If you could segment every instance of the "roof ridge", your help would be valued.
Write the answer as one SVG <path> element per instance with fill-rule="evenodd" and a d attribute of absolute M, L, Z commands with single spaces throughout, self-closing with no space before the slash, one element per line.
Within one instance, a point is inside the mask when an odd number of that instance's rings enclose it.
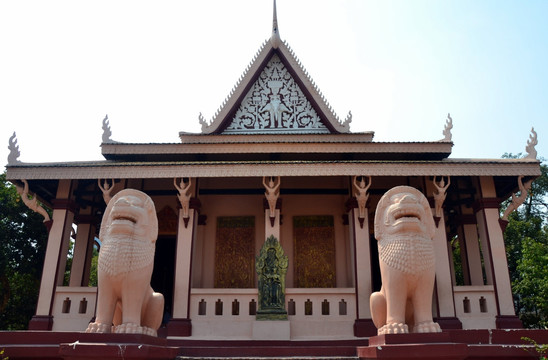
<path fill-rule="evenodd" d="M 313 89 L 317 96 L 322 100 L 323 104 L 329 111 L 329 112 L 341 127 L 346 128 L 348 127 L 352 120 L 352 115 L 350 110 L 344 121 L 341 120 L 330 104 L 327 100 L 317 84 L 312 77 L 308 72 L 304 66 L 301 61 L 296 55 L 294 51 L 286 40 L 283 40 L 282 43 L 286 48 L 289 54 L 302 72 L 305 76 L 305 79 L 309 81 L 310 85 L 312 85 L 311 89 Z"/>
<path fill-rule="evenodd" d="M 261 54 L 264 50 L 269 41 L 267 38 L 261 45 L 254 55 L 252 59 L 248 64 L 230 91 L 214 114 L 209 122 L 205 118 L 200 111 L 198 119 L 201 126 L 202 133 L 209 133 L 215 130 L 214 129 L 208 130 L 214 122 L 215 123 L 218 117 L 222 112 L 233 97 L 235 93 L 239 88 L 243 80 L 244 80 L 256 63 Z"/>

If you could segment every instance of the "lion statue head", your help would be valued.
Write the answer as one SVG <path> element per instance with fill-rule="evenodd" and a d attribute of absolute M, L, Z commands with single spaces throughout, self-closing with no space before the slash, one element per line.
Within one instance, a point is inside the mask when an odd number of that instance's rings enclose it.
<path fill-rule="evenodd" d="M 375 234 L 375 238 L 380 241 L 387 235 L 401 233 L 413 233 L 433 239 L 435 230 L 434 222 L 430 206 L 425 196 L 418 190 L 409 186 L 397 186 L 386 192 L 380 200 L 376 209 L 374 228 Z"/>
<path fill-rule="evenodd" d="M 149 196 L 142 192 L 134 189 L 124 189 L 117 193 L 110 201 L 105 211 L 101 225 L 99 237 L 102 241 L 106 237 L 117 235 L 131 235 L 137 238 L 150 241 L 155 243 L 158 232 L 158 224 L 155 207 L 153 202 Z"/>
<path fill-rule="evenodd" d="M 155 207 L 151 198 L 143 192 L 133 189 L 124 189 L 119 192 L 110 200 L 104 213 L 99 235 L 102 244 L 99 259 L 99 268 L 108 273 L 115 274 L 139 269 L 154 261 L 155 244 L 158 233 L 158 222 Z"/>

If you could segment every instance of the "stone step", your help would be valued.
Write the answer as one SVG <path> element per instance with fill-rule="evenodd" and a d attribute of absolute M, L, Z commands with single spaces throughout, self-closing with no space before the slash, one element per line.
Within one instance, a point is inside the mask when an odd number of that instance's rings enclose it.
<path fill-rule="evenodd" d="M 313 356 L 303 357 L 292 357 L 294 356 L 288 357 L 196 357 L 178 356 L 175 360 L 359 360 L 359 357 L 323 357 L 319 356 L 317 357 Z"/>

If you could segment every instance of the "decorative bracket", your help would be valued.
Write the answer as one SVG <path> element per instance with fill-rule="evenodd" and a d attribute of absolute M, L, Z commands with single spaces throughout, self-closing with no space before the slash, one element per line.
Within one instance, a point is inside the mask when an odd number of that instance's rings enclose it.
<path fill-rule="evenodd" d="M 436 189 L 433 194 L 434 198 L 435 207 L 434 216 L 434 220 L 437 228 L 443 214 L 443 204 L 447 195 L 446 192 L 451 183 L 450 177 L 448 175 L 448 181 L 445 185 L 444 176 L 441 176 L 441 180 L 438 182 L 436 181 L 437 177 L 436 175 L 433 180 L 433 183 Z"/>
<path fill-rule="evenodd" d="M 190 206 L 191 195 L 190 191 L 191 185 L 191 178 L 187 178 L 189 179 L 186 185 L 183 178 L 181 178 L 179 186 L 177 183 L 177 178 L 174 178 L 174 185 L 178 192 L 178 198 L 181 205 L 183 221 L 187 229 L 190 216 L 189 214 Z"/>
<path fill-rule="evenodd" d="M 24 186 L 22 189 L 20 185 L 16 185 L 17 191 L 21 197 L 24 204 L 30 209 L 37 213 L 38 213 L 44 217 L 43 221 L 48 230 L 48 232 L 51 227 L 52 221 L 48 213 L 43 206 L 41 206 L 38 202 L 36 195 L 29 197 L 29 189 L 28 182 L 24 179 L 22 179 Z"/>
<path fill-rule="evenodd" d="M 353 179 L 353 183 L 355 190 L 354 195 L 357 201 L 358 205 L 359 212 L 358 219 L 360 223 L 360 228 L 363 228 L 365 217 L 367 216 L 366 209 L 366 204 L 369 196 L 368 191 L 371 185 L 372 179 L 371 181 L 371 176 L 367 176 L 368 179 L 367 186 L 365 180 L 365 176 L 361 176 L 360 182 L 358 184 L 358 176 L 356 175 Z"/>
<path fill-rule="evenodd" d="M 107 206 L 112 197 L 111 194 L 114 188 L 115 184 L 115 180 L 111 178 L 111 184 L 109 184 L 107 180 L 103 180 L 103 184 L 101 184 L 102 179 L 98 179 L 98 185 L 101 190 L 103 194 L 103 198 Z"/>
<path fill-rule="evenodd" d="M 520 193 L 519 196 L 516 196 L 517 193 L 511 195 L 512 200 L 502 215 L 501 220 L 508 222 L 508 218 L 509 214 L 518 208 L 526 199 L 528 195 L 528 192 L 531 187 L 532 183 L 532 179 L 523 184 L 522 180 L 524 176 L 520 175 L 517 180 Z"/>
<path fill-rule="evenodd" d="M 268 208 L 269 216 L 271 223 L 271 227 L 274 227 L 276 215 L 276 209 L 279 196 L 279 190 L 281 183 L 281 178 L 278 176 L 276 181 L 273 177 L 269 177 L 268 185 L 266 181 L 267 177 L 265 176 L 263 179 L 263 185 L 265 188 L 265 196 L 268 203 Z"/>

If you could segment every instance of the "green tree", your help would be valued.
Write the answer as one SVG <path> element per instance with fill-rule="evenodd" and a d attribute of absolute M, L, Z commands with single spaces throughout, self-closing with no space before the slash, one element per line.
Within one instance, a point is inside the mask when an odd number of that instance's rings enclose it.
<path fill-rule="evenodd" d="M 504 235 L 508 260 L 508 264 L 514 297 L 516 312 L 520 317 L 525 327 L 534 328 L 544 328 L 548 326 L 548 270 L 546 266 L 548 259 L 548 204 L 547 200 L 548 194 L 548 168 L 547 164 L 541 164 L 541 176 L 534 181 L 523 205 L 508 217 L 509 222 Z M 516 158 L 520 155 L 504 154 L 503 158 Z"/>
<path fill-rule="evenodd" d="M 47 240 L 47 230 L 43 223 L 43 217 L 28 209 L 21 200 L 14 186 L 6 180 L 6 176 L 4 172 L 0 177 L 0 329 L 7 330 L 19 330 L 27 328 L 29 321 L 35 312 Z"/>

